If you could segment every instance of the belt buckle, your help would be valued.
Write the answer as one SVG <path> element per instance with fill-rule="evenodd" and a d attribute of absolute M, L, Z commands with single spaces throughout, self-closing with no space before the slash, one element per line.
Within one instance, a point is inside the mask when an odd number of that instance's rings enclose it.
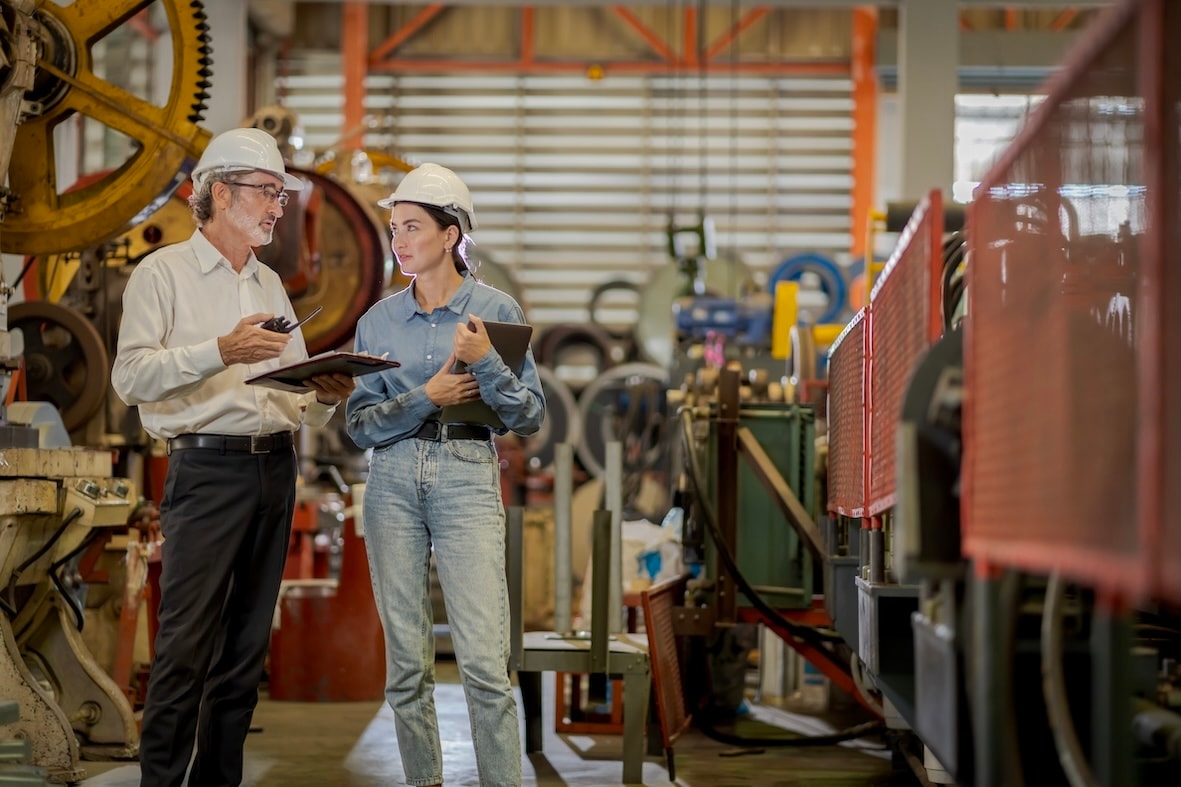
<path fill-rule="evenodd" d="M 265 443 L 266 447 L 262 449 L 262 439 L 271 437 L 268 435 L 249 435 L 250 454 L 261 454 L 270 453 L 271 449 L 270 440 Z"/>

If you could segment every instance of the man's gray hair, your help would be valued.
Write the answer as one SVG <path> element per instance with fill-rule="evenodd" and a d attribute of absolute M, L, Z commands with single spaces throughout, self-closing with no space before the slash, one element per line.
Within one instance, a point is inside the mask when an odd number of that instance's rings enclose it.
<path fill-rule="evenodd" d="M 235 175 L 249 171 L 241 168 L 223 167 L 205 171 L 194 185 L 193 192 L 189 198 L 188 203 L 198 227 L 203 227 L 212 217 L 212 197 L 211 192 L 213 185 L 219 182 L 231 183 L 236 182 Z"/>

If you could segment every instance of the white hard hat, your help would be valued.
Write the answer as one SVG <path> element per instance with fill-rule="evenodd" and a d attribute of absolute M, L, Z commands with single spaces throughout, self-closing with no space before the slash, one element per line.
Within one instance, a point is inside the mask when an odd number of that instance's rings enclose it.
<path fill-rule="evenodd" d="M 303 181 L 287 173 L 275 138 L 263 130 L 251 128 L 239 128 L 224 132 L 213 138 L 204 151 L 192 175 L 193 182 L 199 189 L 206 174 L 215 170 L 263 171 L 282 179 L 285 190 L 302 190 Z"/>
<path fill-rule="evenodd" d="M 390 208 L 400 202 L 411 202 L 440 208 L 457 219 L 463 232 L 468 233 L 477 227 L 471 196 L 468 188 L 452 170 L 433 163 L 423 163 L 404 176 L 394 192 L 387 198 L 378 202 L 381 207 Z"/>

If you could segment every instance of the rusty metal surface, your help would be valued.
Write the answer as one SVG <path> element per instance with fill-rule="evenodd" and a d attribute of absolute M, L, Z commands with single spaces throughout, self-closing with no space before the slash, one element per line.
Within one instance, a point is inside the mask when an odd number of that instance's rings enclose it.
<path fill-rule="evenodd" d="M 49 449 L 25 448 L 0 448 L 0 477 L 15 477 L 108 478 L 112 471 L 111 452 L 77 448 Z"/>

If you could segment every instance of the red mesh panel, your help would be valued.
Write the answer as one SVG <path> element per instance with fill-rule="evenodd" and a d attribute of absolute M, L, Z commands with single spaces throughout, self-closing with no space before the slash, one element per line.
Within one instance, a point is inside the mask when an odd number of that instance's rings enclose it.
<path fill-rule="evenodd" d="M 684 691 L 684 683 L 678 657 L 679 650 L 674 621 L 677 611 L 683 608 L 689 575 L 680 575 L 642 592 L 641 596 L 645 627 L 649 648 L 653 693 L 664 746 L 667 751 L 691 723 L 691 715 Z"/>
<path fill-rule="evenodd" d="M 1145 256 L 1159 266 L 1161 287 L 1144 282 L 1144 298 L 1158 297 L 1155 314 L 1163 320 L 1162 342 L 1156 352 L 1163 353 L 1163 364 L 1144 365 L 1148 376 L 1141 375 L 1145 393 L 1155 397 L 1156 408 L 1164 422 L 1164 430 L 1157 430 L 1155 418 L 1141 418 L 1141 437 L 1156 435 L 1163 443 L 1162 476 L 1153 480 L 1166 490 L 1162 508 L 1146 507 L 1142 512 L 1141 532 L 1150 531 L 1157 522 L 1163 529 L 1160 547 L 1155 550 L 1162 560 L 1158 595 L 1181 604 L 1181 318 L 1177 306 L 1177 294 L 1181 292 L 1181 267 L 1175 258 L 1181 248 L 1181 145 L 1181 83 L 1175 75 L 1181 74 L 1181 52 L 1176 45 L 1181 38 L 1181 3 L 1166 2 L 1162 24 L 1151 24 L 1143 56 L 1146 62 L 1158 64 L 1159 71 L 1151 76 L 1146 74 L 1147 94 L 1162 96 L 1158 106 L 1162 114 L 1157 133 L 1150 128 L 1146 137 L 1148 161 L 1159 160 L 1160 165 L 1147 171 L 1149 178 L 1160 178 L 1158 183 L 1149 182 L 1149 193 L 1160 194 L 1160 199 L 1150 204 L 1150 231 Z M 1151 371 L 1163 367 L 1163 385 L 1156 385 Z M 1141 454 L 1141 462 L 1151 463 L 1154 457 Z M 1155 491 L 1150 487 L 1143 494 L 1152 495 Z"/>
<path fill-rule="evenodd" d="M 900 237 L 895 250 L 872 291 L 870 310 L 870 487 L 868 491 L 868 514 L 875 515 L 893 506 L 895 499 L 895 439 L 903 398 L 911 375 L 921 356 L 940 334 L 940 274 L 942 266 L 942 207 L 939 192 L 935 191 L 921 202 Z"/>
<path fill-rule="evenodd" d="M 866 311 L 861 309 L 833 344 L 830 350 L 828 365 L 829 384 L 828 421 L 828 509 L 844 516 L 859 518 L 863 516 L 865 503 L 864 474 L 865 447 L 864 432 L 864 378 Z"/>
<path fill-rule="evenodd" d="M 967 554 L 1039 572 L 1058 570 L 1094 586 L 1136 595 L 1147 583 L 1137 509 L 1137 354 L 1144 304 L 1137 288 L 1145 272 L 1141 252 L 1146 227 L 1144 165 L 1144 105 L 1137 65 L 1137 29 L 1130 4 L 1107 16 L 1101 31 L 1093 32 L 1013 145 L 981 185 L 971 215 L 966 369 L 964 537 Z"/>

